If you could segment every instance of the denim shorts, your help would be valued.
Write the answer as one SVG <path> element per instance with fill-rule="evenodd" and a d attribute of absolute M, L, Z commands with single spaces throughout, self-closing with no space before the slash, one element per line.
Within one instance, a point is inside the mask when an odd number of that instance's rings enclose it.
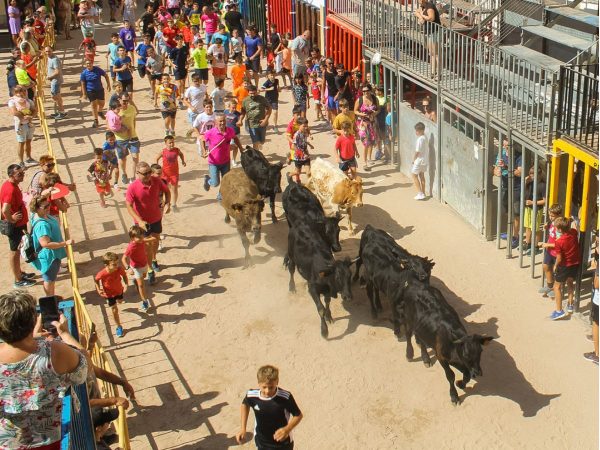
<path fill-rule="evenodd" d="M 50 91 L 52 96 L 55 96 L 61 93 L 61 85 L 59 82 L 59 80 L 53 79 L 50 84 Z"/>
<path fill-rule="evenodd" d="M 198 115 L 198 113 L 194 112 L 188 110 L 187 113 L 187 118 L 189 123 L 192 124 Z"/>
<path fill-rule="evenodd" d="M 249 129 L 249 133 L 251 138 L 252 143 L 259 143 L 263 144 L 265 142 L 266 134 L 266 127 L 258 127 L 254 128 L 250 127 Z"/>
<path fill-rule="evenodd" d="M 42 278 L 44 282 L 52 282 L 56 281 L 61 265 L 61 261 L 60 259 L 56 259 L 52 261 L 52 262 L 46 271 L 46 272 L 42 273 Z"/>
<path fill-rule="evenodd" d="M 35 127 L 32 123 L 25 123 L 15 128 L 16 134 L 16 139 L 18 143 L 24 143 L 33 139 Z"/>
<path fill-rule="evenodd" d="M 127 151 L 132 154 L 139 154 L 141 145 L 138 138 L 132 138 L 134 139 L 122 140 L 117 140 L 116 142 L 117 148 L 121 150 L 121 152 Z M 119 158 L 122 159 L 120 155 Z M 127 154 L 124 155 L 127 156 Z"/>

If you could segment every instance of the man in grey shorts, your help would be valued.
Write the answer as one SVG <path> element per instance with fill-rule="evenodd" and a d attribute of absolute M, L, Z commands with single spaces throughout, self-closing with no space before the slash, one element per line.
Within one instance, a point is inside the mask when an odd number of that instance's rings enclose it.
<path fill-rule="evenodd" d="M 49 116 L 55 119 L 62 119 L 68 115 L 64 110 L 63 100 L 61 93 L 61 87 L 63 83 L 62 65 L 60 60 L 54 53 L 52 48 L 48 46 L 45 47 L 45 52 L 47 56 L 47 78 L 50 82 L 50 89 L 53 101 L 55 102 L 55 112 Z"/>

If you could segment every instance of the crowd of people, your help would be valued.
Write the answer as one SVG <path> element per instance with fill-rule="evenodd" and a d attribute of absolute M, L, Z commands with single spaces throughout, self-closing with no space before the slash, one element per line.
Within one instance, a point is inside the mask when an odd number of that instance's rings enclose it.
<path fill-rule="evenodd" d="M 68 40 L 71 22 L 81 28 L 82 70 L 79 77 L 80 98 L 91 105 L 91 126 L 98 131 L 104 144 L 90 151 L 89 180 L 94 183 L 101 208 L 122 189 L 131 223 L 122 256 L 108 251 L 101 257 L 94 280 L 97 291 L 112 311 L 117 338 L 126 334 L 117 307 L 124 299 L 130 278 L 134 280 L 142 312 L 151 308 L 151 293 L 145 284 L 154 285 L 161 268 L 157 257 L 161 244 L 163 214 L 178 211 L 180 168 L 186 166 L 186 153 L 179 147 L 188 139 L 195 139 L 199 158 L 208 162 L 203 186 L 206 191 L 218 187 L 222 176 L 239 163 L 246 133 L 255 149 L 261 150 L 269 133 L 279 134 L 283 124 L 289 148 L 279 155 L 286 158 L 294 178 L 301 182 L 303 169 L 308 177 L 313 148 L 310 121 L 321 122 L 332 134 L 331 152 L 343 172 L 352 179 L 360 168 L 369 172 L 377 160 L 388 163 L 393 135 L 390 101 L 382 87 L 373 85 L 357 68 L 347 68 L 322 55 L 307 30 L 294 38 L 288 33 L 280 34 L 274 24 L 263 38 L 253 24 L 245 24 L 235 2 L 211 3 L 201 0 L 148 0 L 140 17 L 136 17 L 136 1 L 109 1 L 110 22 L 114 22 L 120 12 L 123 21 L 106 42 L 97 43 L 95 25 L 102 11 L 97 1 L 82 0 L 72 12 L 56 11 Z M 10 27 L 15 45 L 7 70 L 10 114 L 14 117 L 18 162 L 7 167 L 7 177 L 0 190 L 2 216 L 1 231 L 8 238 L 15 291 L 0 297 L 0 367 L 3 381 L 14 387 L 13 394 L 4 398 L 4 417 L 18 433 L 0 435 L 0 447 L 59 449 L 60 419 L 56 412 L 64 388 L 87 380 L 98 444 L 108 446 L 104 432 L 116 415 L 102 408 L 129 405 L 126 398 L 100 399 L 95 377 L 123 386 L 127 396 L 134 399 L 134 390 L 126 381 L 95 367 L 89 358 L 89 343 L 84 347 L 69 334 L 63 317 L 54 323 L 55 333 L 42 328 L 33 297 L 21 290 L 36 284 L 36 274 L 22 271 L 22 242 L 30 238 L 36 255 L 29 262 L 41 275 L 45 296 L 55 296 L 55 283 L 64 266 L 66 248 L 75 242 L 62 236 L 59 213 L 69 210 L 68 194 L 77 186 L 62 181 L 54 171 L 54 157 L 44 154 L 34 159 L 31 144 L 35 133 L 37 62 L 41 56 L 47 58 L 47 77 L 55 109 L 49 116 L 57 121 L 68 117 L 61 93 L 65 81 L 61 62 L 51 46 L 43 47 L 47 13 L 44 7 L 20 12 L 15 0 L 9 6 Z M 244 440 L 250 407 L 256 412 L 257 424 L 255 437 L 258 448 L 293 448 L 290 432 L 303 417 L 290 392 L 278 388 L 278 369 L 267 365 L 258 370 L 259 389 L 248 391 L 242 406 L 238 443 Z M 572 265 L 576 260 L 571 234 L 563 223 L 555 222 L 557 240 L 543 245 L 555 253 L 558 268 L 554 289 L 558 303 L 565 281 L 570 294 L 567 309 L 572 307 Z M 143 91 L 147 92 L 164 125 L 164 147 L 150 155 L 136 125 Z M 423 122 L 415 125 L 417 141 L 412 170 L 418 200 L 425 198 L 425 175 L 429 151 Z M 285 95 L 293 102 L 292 116 L 281 125 L 278 113 L 280 96 Z M 55 388 L 50 395 L 29 391 L 32 376 Z M 107 71 L 99 67 L 98 45 L 106 44 Z M 176 130 L 178 111 L 186 110 L 187 130 Z M 29 187 L 21 189 L 26 169 L 37 166 Z M 595 358 L 598 362 L 596 305 Z M 430 109 L 428 118 L 435 121 L 435 111 Z"/>

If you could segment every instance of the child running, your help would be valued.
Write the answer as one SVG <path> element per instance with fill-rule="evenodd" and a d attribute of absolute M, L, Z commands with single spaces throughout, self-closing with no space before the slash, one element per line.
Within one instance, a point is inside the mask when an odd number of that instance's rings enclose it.
<path fill-rule="evenodd" d="M 96 190 L 99 196 L 101 207 L 106 208 L 107 206 L 105 202 L 105 196 L 113 196 L 110 181 L 112 175 L 113 167 L 111 163 L 103 159 L 104 150 L 101 148 L 95 148 L 94 153 L 95 159 L 88 169 L 88 171 L 91 175 L 95 184 Z"/>
<path fill-rule="evenodd" d="M 87 32 L 85 37 L 80 44 L 79 49 L 84 51 L 84 61 L 90 61 L 93 65 L 96 54 L 96 43 L 93 37 L 93 32 Z"/>
<path fill-rule="evenodd" d="M 277 368 L 270 365 L 259 367 L 257 374 L 258 388 L 248 390 L 241 406 L 241 426 L 236 438 L 238 444 L 242 444 L 245 440 L 247 423 L 250 409 L 254 410 L 255 416 L 254 440 L 258 449 L 282 449 L 291 450 L 294 446 L 291 431 L 301 422 L 303 416 L 291 392 L 285 390 L 278 387 L 279 379 L 279 372 Z"/>
<path fill-rule="evenodd" d="M 107 131 L 105 134 L 105 141 L 102 148 L 103 152 L 103 160 L 106 161 L 112 165 L 114 175 L 114 188 L 115 190 L 119 189 L 118 182 L 120 173 L 119 168 L 119 161 L 125 174 L 126 158 L 128 154 L 128 149 L 121 149 L 116 143 L 116 137 L 113 131 Z"/>
<path fill-rule="evenodd" d="M 336 160 L 341 170 L 353 180 L 356 176 L 357 162 L 356 158 L 360 158 L 357 148 L 354 136 L 352 133 L 352 126 L 349 122 L 342 123 L 342 135 L 338 136 L 335 143 Z"/>
<path fill-rule="evenodd" d="M 239 140 L 240 131 L 240 127 L 238 126 L 238 122 L 241 115 L 240 111 L 238 109 L 236 100 L 232 98 L 227 102 L 227 108 L 224 112 L 227 127 L 232 128 Z M 232 167 L 234 168 L 239 167 L 239 163 L 237 161 L 237 154 L 243 150 L 236 145 L 234 140 L 231 141 L 232 155 Z"/>
<path fill-rule="evenodd" d="M 293 176 L 295 177 L 297 183 L 300 183 L 300 178 L 303 166 L 307 166 L 306 176 L 310 178 L 310 156 L 308 151 L 308 147 L 314 148 L 314 146 L 308 142 L 309 133 L 308 128 L 308 120 L 303 117 L 299 117 L 297 121 L 298 129 L 294 135 L 293 138 L 294 161 L 295 169 Z"/>
<path fill-rule="evenodd" d="M 109 67 L 109 69 L 113 83 L 115 82 L 116 78 L 116 74 L 113 69 L 114 69 L 114 62 L 118 57 L 118 49 L 120 45 L 118 33 L 111 33 L 111 42 L 108 44 L 106 56 Z"/>
<path fill-rule="evenodd" d="M 175 147 L 175 138 L 172 136 L 166 136 L 164 139 L 166 147 L 158 155 L 156 159 L 157 165 L 162 158 L 162 179 L 166 181 L 169 186 L 171 193 L 171 207 L 174 213 L 178 211 L 177 203 L 178 195 L 179 169 L 178 158 L 181 159 L 181 163 L 185 168 L 186 164 L 183 152 L 179 148 Z"/>
<path fill-rule="evenodd" d="M 267 75 L 267 80 L 263 84 L 261 91 L 265 92 L 265 97 L 271 106 L 272 112 L 271 116 L 273 119 L 273 128 L 275 133 L 279 134 L 278 125 L 278 113 L 279 93 L 281 90 L 279 84 L 279 80 L 275 78 L 275 72 L 271 70 Z"/>
<path fill-rule="evenodd" d="M 304 81 L 304 76 L 301 74 L 299 74 L 294 77 L 294 85 L 292 86 L 292 90 L 295 106 L 299 108 L 301 112 L 301 117 L 306 118 L 306 112 L 310 105 L 308 94 L 308 88 Z"/>
<path fill-rule="evenodd" d="M 148 271 L 147 262 L 146 241 L 153 238 L 145 238 L 145 231 L 138 225 L 133 225 L 129 231 L 130 242 L 128 245 L 122 258 L 123 267 L 134 277 L 140 298 L 142 302 L 141 306 L 141 310 L 146 312 L 150 305 L 145 288 L 144 279 Z"/>
<path fill-rule="evenodd" d="M 108 305 L 111 309 L 116 327 L 116 336 L 120 338 L 124 336 L 124 332 L 120 320 L 118 308 L 118 303 L 122 303 L 124 298 L 124 285 L 128 286 L 128 278 L 126 272 L 120 264 L 118 256 L 112 252 L 108 252 L 102 257 L 104 268 L 97 273 L 94 280 L 97 292 L 102 297 L 106 299 Z"/>

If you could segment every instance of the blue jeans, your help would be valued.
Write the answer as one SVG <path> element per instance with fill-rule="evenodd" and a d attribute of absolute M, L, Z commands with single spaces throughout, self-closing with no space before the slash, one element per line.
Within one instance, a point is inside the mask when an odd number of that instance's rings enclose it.
<path fill-rule="evenodd" d="M 222 164 L 218 165 L 213 164 L 209 164 L 209 182 L 208 182 L 211 187 L 219 187 L 221 177 L 225 175 L 230 169 L 230 162 Z M 217 200 L 221 200 L 221 196 L 220 191 L 217 196 Z"/>

